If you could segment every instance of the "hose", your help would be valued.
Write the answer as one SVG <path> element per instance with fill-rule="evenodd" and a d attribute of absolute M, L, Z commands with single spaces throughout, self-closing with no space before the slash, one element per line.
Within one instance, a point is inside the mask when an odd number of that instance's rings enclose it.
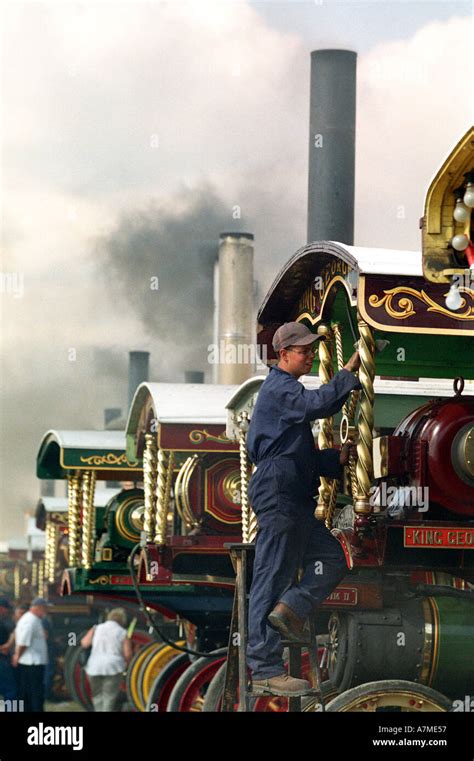
<path fill-rule="evenodd" d="M 147 620 L 149 625 L 161 639 L 173 648 L 182 652 L 201 657 L 212 658 L 216 658 L 216 654 L 206 653 L 202 652 L 178 645 L 166 637 L 162 631 L 158 628 L 148 610 L 140 590 L 133 562 L 137 551 L 141 548 L 141 544 L 139 543 L 133 547 L 128 559 L 128 564 L 133 585 L 139 604 L 140 609 Z"/>

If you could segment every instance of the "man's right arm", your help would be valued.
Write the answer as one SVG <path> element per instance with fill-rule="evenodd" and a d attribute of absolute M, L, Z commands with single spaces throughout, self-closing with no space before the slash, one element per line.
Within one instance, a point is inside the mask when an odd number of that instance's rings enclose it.
<path fill-rule="evenodd" d="M 15 632 L 15 639 L 17 648 L 21 646 L 24 649 L 30 646 L 32 641 L 32 634 L 33 634 L 31 625 L 23 620 L 24 616 L 16 625 Z"/>
<path fill-rule="evenodd" d="M 360 387 L 358 380 L 351 372 L 343 368 L 327 383 L 322 384 L 318 390 L 308 390 L 303 387 L 302 394 L 305 406 L 305 419 L 310 421 L 330 417 L 339 411 L 352 390 Z"/>
<path fill-rule="evenodd" d="M 17 666 L 20 658 L 27 648 L 27 646 L 25 645 L 17 645 L 15 649 L 15 651 L 12 657 L 12 664 L 15 668 Z"/>
<path fill-rule="evenodd" d="M 353 372 L 359 369 L 361 362 L 359 352 L 355 351 L 352 355 L 348 361 L 343 367 L 351 372 Z"/>
<path fill-rule="evenodd" d="M 354 389 L 361 389 L 362 387 L 357 377 L 352 373 L 360 367 L 360 357 L 358 352 L 356 351 L 340 371 L 327 383 L 322 384 L 318 390 L 308 390 L 303 388 L 306 407 L 305 418 L 310 421 L 329 417 L 339 411 L 346 400 L 350 392 Z"/>

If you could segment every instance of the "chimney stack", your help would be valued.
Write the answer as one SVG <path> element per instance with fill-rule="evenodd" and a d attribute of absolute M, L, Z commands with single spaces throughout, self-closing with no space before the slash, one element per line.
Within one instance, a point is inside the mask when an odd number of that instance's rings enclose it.
<path fill-rule="evenodd" d="M 104 408 L 104 428 L 107 430 L 111 422 L 120 418 L 122 414 L 122 408 Z"/>
<path fill-rule="evenodd" d="M 255 358 L 253 291 L 253 259 L 254 237 L 251 233 L 234 232 L 220 234 L 218 262 L 219 266 L 217 281 L 218 294 L 216 299 L 218 312 L 217 323 L 218 345 L 217 384 L 240 384 L 253 374 Z"/>
<path fill-rule="evenodd" d="M 184 383 L 204 383 L 204 371 L 198 371 L 188 370 L 190 371 L 185 371 L 184 376 Z"/>
<path fill-rule="evenodd" d="M 311 56 L 309 162 L 308 215 L 308 242 L 330 240 L 352 245 L 354 241 L 354 186 L 355 162 L 356 69 L 357 53 L 347 50 L 328 50 L 312 51 Z"/>
<path fill-rule="evenodd" d="M 133 397 L 138 386 L 142 383 L 148 381 L 149 377 L 149 352 L 139 351 L 129 351 L 129 376 L 128 399 L 128 408 L 130 408 Z"/>

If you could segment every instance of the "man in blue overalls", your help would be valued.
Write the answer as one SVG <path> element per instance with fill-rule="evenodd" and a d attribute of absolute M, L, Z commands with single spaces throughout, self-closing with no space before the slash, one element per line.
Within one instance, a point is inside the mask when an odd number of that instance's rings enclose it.
<path fill-rule="evenodd" d="M 282 639 L 301 639 L 306 621 L 317 605 L 323 602 L 348 572 L 342 547 L 322 522 L 314 517 L 315 502 L 320 476 L 339 478 L 348 459 L 349 448 L 319 450 L 315 448 L 311 421 L 328 417 L 340 410 L 352 389 L 362 387 L 353 372 L 360 367 L 359 353 L 355 352 L 345 366 L 317 390 L 307 390 L 297 379 L 310 371 L 314 358 L 314 344 L 324 337 L 313 333 L 301 323 L 289 322 L 279 327 L 273 338 L 273 346 L 279 357 L 279 363 L 272 367 L 259 392 L 247 435 L 247 446 L 250 459 L 257 467 L 249 482 L 249 499 L 258 521 L 252 584 L 250 589 L 247 660 L 252 673 L 252 688 L 260 693 L 293 696 L 301 695 L 310 688 L 309 682 L 288 676 L 284 669 Z M 296 584 L 296 573 L 302 566 L 303 577 Z"/>

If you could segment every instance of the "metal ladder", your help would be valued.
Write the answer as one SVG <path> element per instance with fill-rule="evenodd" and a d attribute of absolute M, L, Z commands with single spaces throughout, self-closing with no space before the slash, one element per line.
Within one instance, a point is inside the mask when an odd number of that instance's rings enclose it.
<path fill-rule="evenodd" d="M 254 544 L 236 543 L 226 543 L 225 547 L 229 550 L 236 577 L 232 615 L 230 629 L 226 671 L 222 707 L 222 712 L 233 712 L 238 701 L 238 712 L 249 712 L 251 700 L 266 696 L 252 690 L 249 681 L 246 655 L 248 634 L 247 627 L 249 572 L 249 560 L 253 559 L 255 548 Z M 301 712 L 301 697 L 316 696 L 314 711 L 324 712 L 325 708 L 322 693 L 322 683 L 317 651 L 317 642 L 313 622 L 310 617 L 310 635 L 309 640 L 294 641 L 282 640 L 283 644 L 289 650 L 288 671 L 290 676 L 301 677 L 301 652 L 304 647 L 308 648 L 310 666 L 308 678 L 312 687 L 302 696 L 288 698 L 288 712 Z"/>

